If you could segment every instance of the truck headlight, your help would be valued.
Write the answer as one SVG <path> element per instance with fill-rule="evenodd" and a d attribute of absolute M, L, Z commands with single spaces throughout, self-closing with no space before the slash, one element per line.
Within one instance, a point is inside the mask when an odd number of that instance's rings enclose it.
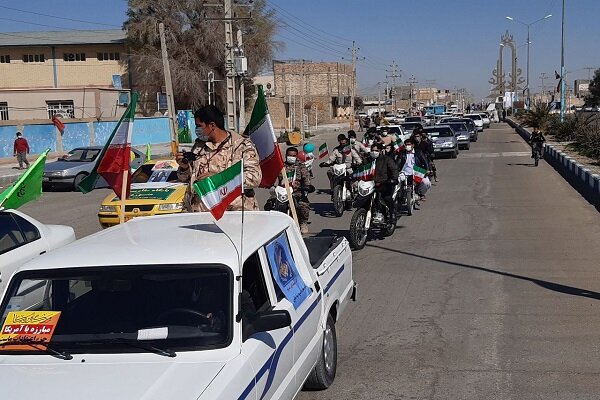
<path fill-rule="evenodd" d="M 160 204 L 158 208 L 159 211 L 173 211 L 182 210 L 183 206 L 183 203 L 167 203 L 163 204 Z"/>
<path fill-rule="evenodd" d="M 107 205 L 101 205 L 99 211 L 99 212 L 104 213 L 114 213 L 116 212 L 116 208 L 115 206 Z"/>

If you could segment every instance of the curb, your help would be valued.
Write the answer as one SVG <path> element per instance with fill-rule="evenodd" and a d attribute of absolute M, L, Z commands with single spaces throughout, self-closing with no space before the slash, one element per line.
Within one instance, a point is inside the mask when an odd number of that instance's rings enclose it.
<path fill-rule="evenodd" d="M 549 164 L 576 190 L 591 204 L 600 212 L 600 175 L 594 174 L 583 165 L 576 161 L 566 153 L 549 144 L 545 144 L 544 149 L 543 158 Z M 513 120 L 508 118 L 506 120 L 524 140 L 528 140 L 530 135 L 529 131 Z"/>

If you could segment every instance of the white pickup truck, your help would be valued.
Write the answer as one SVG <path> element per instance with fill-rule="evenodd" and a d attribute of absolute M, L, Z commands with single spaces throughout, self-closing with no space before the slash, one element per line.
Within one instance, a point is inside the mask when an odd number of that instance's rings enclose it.
<path fill-rule="evenodd" d="M 347 239 L 330 237 L 303 239 L 290 218 L 278 212 L 245 212 L 243 236 L 240 212 L 230 212 L 215 224 L 209 213 L 181 214 L 136 219 L 84 238 L 25 264 L 13 276 L 3 296 L 0 313 L 3 330 L 16 332 L 28 311 L 39 311 L 32 318 L 59 311 L 58 320 L 43 320 L 54 329 L 50 339 L 14 335 L 0 342 L 0 384 L 3 399 L 32 398 L 42 393 L 46 400 L 92 399 L 292 399 L 303 387 L 325 389 L 334 381 L 337 363 L 337 342 L 335 324 L 349 299 L 356 299 L 356 286 L 352 277 L 352 257 Z"/>

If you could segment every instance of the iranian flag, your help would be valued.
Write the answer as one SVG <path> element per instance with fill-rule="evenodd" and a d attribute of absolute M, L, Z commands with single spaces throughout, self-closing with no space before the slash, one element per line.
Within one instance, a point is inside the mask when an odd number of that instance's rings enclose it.
<path fill-rule="evenodd" d="M 276 139 L 270 116 L 268 110 L 267 104 L 262 85 L 258 85 L 258 96 L 253 109 L 250 122 L 246 128 L 244 134 L 249 137 L 256 147 L 259 156 L 262 175 L 262 179 L 260 185 L 262 187 L 271 187 L 277 179 L 284 165 L 282 155 Z"/>
<path fill-rule="evenodd" d="M 221 218 L 229 205 L 237 198 L 242 195 L 243 189 L 243 161 L 241 160 L 225 170 L 219 173 L 206 178 L 195 183 L 194 188 L 204 204 L 209 210 L 217 221 Z"/>
<path fill-rule="evenodd" d="M 373 162 L 366 164 L 363 165 L 354 170 L 352 177 L 356 179 L 365 181 L 369 181 L 374 179 L 376 162 L 374 160 Z"/>
<path fill-rule="evenodd" d="M 134 92 L 129 106 L 119 121 L 97 159 L 96 165 L 90 174 L 80 183 L 79 188 L 81 192 L 87 193 L 94 189 L 100 177 L 103 177 L 116 194 L 120 199 L 124 193 L 126 200 L 129 196 L 130 192 L 131 172 L 130 166 L 131 158 L 131 141 L 135 111 L 136 107 L 138 94 Z"/>
<path fill-rule="evenodd" d="M 323 144 L 319 146 L 319 159 L 322 159 L 328 156 L 329 155 L 328 148 L 326 143 L 323 143 Z"/>
<path fill-rule="evenodd" d="M 342 152 L 344 155 L 348 155 L 352 153 L 351 152 L 352 148 L 350 144 L 346 145 L 342 150 Z"/>
<path fill-rule="evenodd" d="M 427 172 L 427 170 L 423 168 L 419 167 L 415 165 L 413 169 L 414 171 L 413 179 L 415 183 L 421 183 L 426 176 Z"/>
<path fill-rule="evenodd" d="M 402 140 L 403 139 L 398 139 L 394 142 L 393 147 L 395 152 L 399 152 L 405 149 L 404 144 Z"/>

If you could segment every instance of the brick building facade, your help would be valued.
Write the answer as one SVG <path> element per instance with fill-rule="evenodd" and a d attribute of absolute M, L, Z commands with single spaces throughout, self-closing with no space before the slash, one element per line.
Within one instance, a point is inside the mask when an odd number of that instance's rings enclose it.
<path fill-rule="evenodd" d="M 274 89 L 272 97 L 268 98 L 269 108 L 275 129 L 291 129 L 300 128 L 303 114 L 305 127 L 313 126 L 317 123 L 327 123 L 346 118 L 350 116 L 350 96 L 352 91 L 353 77 L 353 65 L 334 62 L 312 62 L 304 60 L 273 62 L 273 73 Z"/>

